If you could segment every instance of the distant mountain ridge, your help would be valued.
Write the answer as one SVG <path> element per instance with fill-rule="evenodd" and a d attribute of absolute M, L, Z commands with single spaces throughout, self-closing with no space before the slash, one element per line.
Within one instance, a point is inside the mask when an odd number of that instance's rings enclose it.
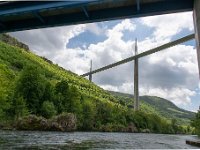
<path fill-rule="evenodd" d="M 195 116 L 195 113 L 190 111 L 185 110 L 178 107 L 173 103 L 166 99 L 155 96 L 140 96 L 139 99 L 142 106 L 141 105 L 142 109 L 144 106 L 142 105 L 147 105 L 156 111 L 158 111 L 160 115 L 161 115 L 167 118 L 174 118 L 186 121 L 186 122 L 190 122 L 188 121 Z M 112 95 L 114 95 L 118 100 L 119 98 L 120 103 L 128 105 L 132 105 L 133 99 L 133 95 L 124 93 L 109 91 Z"/>

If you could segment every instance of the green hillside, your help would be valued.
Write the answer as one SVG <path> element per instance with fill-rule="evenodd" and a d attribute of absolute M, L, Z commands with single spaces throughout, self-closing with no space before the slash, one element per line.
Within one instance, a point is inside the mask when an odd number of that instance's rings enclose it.
<path fill-rule="evenodd" d="M 156 113 L 167 118 L 173 118 L 177 119 L 183 123 L 189 123 L 192 118 L 194 118 L 195 114 L 196 113 L 192 112 L 182 109 L 178 107 L 174 104 L 168 100 L 159 97 L 153 96 L 140 96 L 139 98 L 142 110 L 148 112 Z M 132 105 L 133 101 L 133 95 L 129 94 L 122 93 L 110 91 L 108 91 L 112 94 L 118 99 L 121 104 L 126 105 Z"/>
<path fill-rule="evenodd" d="M 64 69 L 56 64 L 54 64 L 49 60 L 43 57 L 40 57 L 34 54 L 29 51 L 16 47 L 11 46 L 1 42 L 0 45 L 0 53 L 1 85 L 1 93 L 9 94 L 8 93 L 8 92 L 12 86 L 12 85 L 17 79 L 17 78 L 26 66 L 27 65 L 36 65 L 44 70 L 45 74 L 45 77 L 52 82 L 52 84 L 56 83 L 58 81 L 63 79 L 67 80 L 68 84 L 77 87 L 78 89 L 82 94 L 96 99 L 97 98 L 102 101 L 107 100 L 114 101 L 114 97 L 112 97 L 109 93 L 105 91 L 101 88 L 92 83 L 88 80 L 79 76 L 76 74 L 70 71 Z"/>
<path fill-rule="evenodd" d="M 177 124 L 176 120 L 170 120 L 176 115 L 175 119 L 177 119 L 181 112 L 189 114 L 184 118 L 184 115 L 180 116 L 186 120 L 193 115 L 189 112 L 179 109 L 174 105 L 169 105 L 167 110 L 161 107 L 163 101 L 160 103 L 155 103 L 155 98 L 151 99 L 151 97 L 143 98 L 144 100 L 142 104 L 142 110 L 138 112 L 134 112 L 130 105 L 132 101 L 129 95 L 117 94 L 121 95 L 116 97 L 117 92 L 113 95 L 86 79 L 70 71 L 64 69 L 53 63 L 49 60 L 43 57 L 38 56 L 29 51 L 29 47 L 24 44 L 9 36 L 6 36 L 6 41 L 4 36 L 0 36 L 0 40 L 5 41 L 0 43 L 0 124 L 12 124 L 19 119 L 27 116 L 31 114 L 32 115 L 41 116 L 50 119 L 55 116 L 64 113 L 72 113 L 76 115 L 77 121 L 77 126 L 78 130 L 112 131 L 150 132 L 163 133 L 182 133 L 189 132 Z"/>

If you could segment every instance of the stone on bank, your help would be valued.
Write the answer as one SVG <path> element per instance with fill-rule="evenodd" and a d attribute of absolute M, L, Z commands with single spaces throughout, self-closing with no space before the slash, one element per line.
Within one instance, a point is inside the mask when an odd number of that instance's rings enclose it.
<path fill-rule="evenodd" d="M 30 115 L 23 118 L 18 119 L 15 125 L 15 128 L 18 130 L 28 130 L 37 131 L 64 131 L 68 132 L 71 131 L 75 131 L 77 127 L 76 124 L 77 124 L 77 120 L 75 115 L 71 113 L 65 113 L 58 115 L 51 119 L 46 119 L 42 117 L 38 117 L 35 115 Z"/>

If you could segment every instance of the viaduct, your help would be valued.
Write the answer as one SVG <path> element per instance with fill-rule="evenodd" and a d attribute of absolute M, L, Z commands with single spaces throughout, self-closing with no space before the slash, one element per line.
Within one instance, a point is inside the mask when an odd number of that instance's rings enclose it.
<path fill-rule="evenodd" d="M 135 110 L 139 110 L 138 95 L 138 58 L 146 56 L 151 54 L 187 41 L 195 38 L 196 42 L 198 65 L 199 71 L 200 69 L 200 0 L 75 0 L 77 1 L 69 0 L 64 1 L 0 1 L 0 33 L 11 32 L 33 29 L 50 27 L 79 24 L 110 20 L 119 19 L 140 17 L 158 15 L 171 13 L 175 13 L 189 11 L 193 11 L 193 17 L 194 23 L 195 33 L 165 44 L 158 47 L 142 53 L 137 54 L 137 45 L 135 48 L 136 55 L 98 69 L 92 71 L 92 61 L 91 64 L 90 72 L 84 74 L 81 76 L 89 76 L 89 79 L 92 80 L 92 74 L 126 63 L 134 60 L 135 67 L 134 68 L 134 100 L 135 98 L 134 106 Z M 198 75 L 200 76 L 200 70 Z"/>

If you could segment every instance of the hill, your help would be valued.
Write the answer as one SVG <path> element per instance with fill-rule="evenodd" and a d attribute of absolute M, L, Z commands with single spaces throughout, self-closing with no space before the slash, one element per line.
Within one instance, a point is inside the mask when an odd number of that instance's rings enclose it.
<path fill-rule="evenodd" d="M 53 83 L 63 79 L 67 80 L 68 84 L 77 87 L 78 89 L 83 95 L 91 97 L 96 99 L 97 98 L 103 100 L 108 100 L 113 101 L 114 97 L 110 94 L 88 80 L 84 78 L 83 78 L 76 74 L 59 66 L 56 64 L 54 64 L 49 60 L 47 58 L 38 56 L 29 51 L 29 47 L 24 44 L 9 36 L 10 35 L 4 36 L 0 35 L 0 41 L 4 41 L 0 43 L 0 56 L 1 82 L 1 86 L 0 87 L 3 88 L 1 92 L 2 93 L 7 93 L 12 86 L 11 86 L 17 79 L 20 74 L 24 69 L 27 65 L 36 65 L 44 70 L 45 74 L 45 77 Z M 13 45 L 15 46 L 11 46 L 11 44 Z"/>
<path fill-rule="evenodd" d="M 86 79 L 53 63 L 46 58 L 38 56 L 32 53 L 26 45 L 7 35 L 5 36 L 7 40 L 2 40 L 5 42 L 0 42 L 0 128 L 2 124 L 13 124 L 21 118 L 31 115 L 41 116 L 50 119 L 58 115 L 65 113 L 75 114 L 77 121 L 77 130 L 114 131 L 145 132 L 168 133 L 185 133 L 186 130 L 177 124 L 176 121 L 170 120 L 174 118 L 170 113 L 177 114 L 178 109 L 170 106 L 168 110 L 169 114 L 166 118 L 162 116 L 163 110 L 157 107 L 161 104 L 153 102 L 153 100 L 144 98 L 144 102 L 142 104 L 142 110 L 138 112 L 134 112 L 132 108 L 128 107 L 131 102 L 130 95 L 124 95 L 116 96 L 116 93 L 112 93 L 108 92 Z M 36 119 L 36 124 L 41 119 L 42 118 Z"/>
<path fill-rule="evenodd" d="M 170 119 L 173 118 L 177 119 L 183 123 L 189 123 L 191 119 L 195 117 L 195 113 L 190 111 L 185 110 L 178 107 L 173 103 L 166 99 L 154 96 L 140 96 L 139 98 L 141 105 L 141 109 L 148 112 L 157 113 L 160 115 Z M 118 92 L 109 91 L 110 93 L 116 97 L 116 99 L 118 99 L 121 104 L 126 105 L 131 105 L 133 101 L 133 95 L 129 94 L 122 93 Z"/>

